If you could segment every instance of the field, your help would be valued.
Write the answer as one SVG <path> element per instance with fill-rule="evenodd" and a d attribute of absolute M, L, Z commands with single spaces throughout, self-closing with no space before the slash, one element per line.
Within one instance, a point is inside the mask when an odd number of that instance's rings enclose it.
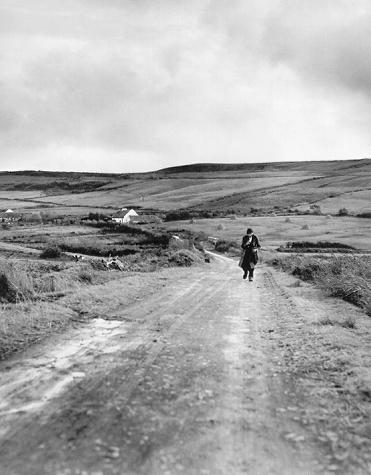
<path fill-rule="evenodd" d="M 294 216 L 238 217 L 234 219 L 229 218 L 197 219 L 192 223 L 185 221 L 170 222 L 166 223 L 167 227 L 172 230 L 183 229 L 204 233 L 208 236 L 216 237 L 220 239 L 240 242 L 247 228 L 251 227 L 261 240 L 263 248 L 273 250 L 291 241 L 329 241 L 342 242 L 363 251 L 371 251 L 371 242 L 369 238 L 371 231 L 371 219 L 351 217 L 306 216 Z"/>
<path fill-rule="evenodd" d="M 326 162 L 300 162 L 232 165 L 204 164 L 171 168 L 148 173 L 136 174 L 88 174 L 48 172 L 0 172 L 0 208 L 44 210 L 58 214 L 68 213 L 84 215 L 88 210 L 110 213 L 122 207 L 132 207 L 163 211 L 186 209 L 192 212 L 237 213 L 241 214 L 250 213 L 253 207 L 255 214 L 294 212 L 306 212 L 312 204 L 317 204 L 327 214 L 335 214 L 344 206 L 352 215 L 371 210 L 370 197 L 371 160 L 357 160 Z"/>

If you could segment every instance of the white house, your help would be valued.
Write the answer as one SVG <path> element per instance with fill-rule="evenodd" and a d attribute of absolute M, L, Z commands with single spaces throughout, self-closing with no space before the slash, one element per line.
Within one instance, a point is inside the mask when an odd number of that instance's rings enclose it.
<path fill-rule="evenodd" d="M 0 221 L 3 222 L 14 222 L 19 221 L 22 217 L 23 216 L 19 213 L 14 212 L 12 209 L 9 209 L 4 212 L 0 213 Z"/>
<path fill-rule="evenodd" d="M 119 212 L 112 216 L 112 220 L 116 222 L 121 224 L 125 223 L 129 223 L 136 220 L 137 219 L 135 218 L 139 216 L 134 209 L 130 209 L 129 212 L 126 208 L 122 208 Z"/>

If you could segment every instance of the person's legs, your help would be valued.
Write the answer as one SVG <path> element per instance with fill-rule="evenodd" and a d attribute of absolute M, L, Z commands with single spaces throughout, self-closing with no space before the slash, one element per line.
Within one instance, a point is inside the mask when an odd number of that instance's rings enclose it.
<path fill-rule="evenodd" d="M 253 281 L 254 273 L 254 268 L 250 268 L 249 271 L 249 281 Z"/>
<path fill-rule="evenodd" d="M 244 269 L 243 279 L 246 279 L 247 277 L 247 272 L 249 271 L 245 270 Z"/>

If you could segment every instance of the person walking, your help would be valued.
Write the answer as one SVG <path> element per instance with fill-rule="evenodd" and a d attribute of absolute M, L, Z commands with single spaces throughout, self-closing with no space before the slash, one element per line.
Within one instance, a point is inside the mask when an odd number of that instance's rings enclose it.
<path fill-rule="evenodd" d="M 258 237 L 254 234 L 252 229 L 248 228 L 245 235 L 243 237 L 241 247 L 243 251 L 239 264 L 239 266 L 244 270 L 243 279 L 249 277 L 249 281 L 253 281 L 255 267 L 258 261 L 258 250 L 261 246 Z"/>

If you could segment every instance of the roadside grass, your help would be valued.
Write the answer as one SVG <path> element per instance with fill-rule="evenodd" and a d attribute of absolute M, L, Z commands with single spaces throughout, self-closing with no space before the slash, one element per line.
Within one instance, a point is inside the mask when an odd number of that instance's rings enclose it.
<path fill-rule="evenodd" d="M 192 233 L 187 233 L 184 239 L 175 239 L 176 245 L 171 245 L 169 233 L 162 233 L 157 230 L 141 232 L 140 228 L 136 228 L 134 232 L 125 233 L 123 228 L 117 233 L 106 235 L 95 234 L 79 236 L 71 236 L 74 242 L 93 243 L 101 238 L 115 242 L 120 241 L 126 251 L 129 241 L 136 252 L 121 254 L 122 270 L 108 270 L 100 259 L 87 258 L 81 261 L 75 262 L 68 256 L 60 252 L 61 244 L 60 236 L 52 235 L 52 241 L 48 240 L 49 236 L 41 236 L 44 248 L 43 259 L 0 258 L 0 359 L 5 358 L 15 351 L 22 349 L 67 326 L 72 319 L 79 319 L 81 315 L 87 315 L 92 319 L 96 313 L 90 305 L 97 290 L 105 286 L 105 295 L 100 295 L 100 300 L 104 303 L 101 313 L 103 319 L 112 305 L 112 301 L 126 301 L 129 287 L 114 282 L 122 282 L 125 277 L 137 272 L 139 277 L 136 282 L 136 289 L 140 289 L 145 295 L 145 282 L 149 281 L 151 286 L 162 285 L 156 279 L 157 271 L 168 268 L 185 267 L 205 262 L 202 248 L 195 248 Z M 88 289 L 95 289 L 89 294 L 89 299 L 83 297 Z M 103 255 L 113 254 L 112 248 L 108 249 Z M 50 244 L 58 241 L 60 248 Z M 119 291 L 121 295 L 113 296 L 115 290 Z M 76 301 L 81 308 L 76 312 Z M 77 251 L 87 251 L 84 246 Z M 102 244 L 101 251 L 106 244 Z"/>
<path fill-rule="evenodd" d="M 0 260 L 0 302 L 9 302 L 13 303 L 34 298 L 35 294 L 35 290 L 33 280 L 26 271 L 8 260 Z"/>
<path fill-rule="evenodd" d="M 23 349 L 42 340 L 47 336 L 61 330 L 69 324 L 74 316 L 74 312 L 70 309 L 53 302 L 33 302 L 26 301 L 15 304 L 4 304 L 0 305 L 0 360 L 5 359 L 15 352 Z"/>
<path fill-rule="evenodd" d="M 8 358 L 11 354 L 24 349 L 58 332 L 66 329 L 77 322 L 87 322 L 93 318 L 114 319 L 118 320 L 126 318 L 124 310 L 131 304 L 136 303 L 166 286 L 167 282 L 184 276 L 184 271 L 175 266 L 159 270 L 155 272 L 126 272 L 114 271 L 97 273 L 89 271 L 84 265 L 76 270 L 76 280 L 73 288 L 59 294 L 57 299 L 45 294 L 43 299 L 32 300 L 28 299 L 14 303 L 0 302 L 0 360 Z M 96 285 L 89 285 L 91 276 Z M 50 263 L 49 265 L 53 267 L 58 264 Z M 58 287 L 63 287 L 61 281 Z"/>
<path fill-rule="evenodd" d="M 45 261 L 15 259 L 11 260 L 0 259 L 0 303 L 10 303 L 29 302 L 42 299 L 44 295 L 56 292 L 65 292 L 78 289 L 84 284 L 93 284 L 108 280 L 106 276 L 107 272 L 98 271 L 91 262 L 85 263 L 75 263 L 68 261 L 51 262 Z"/>
<path fill-rule="evenodd" d="M 338 297 L 355 305 L 361 308 L 371 317 L 371 256 L 366 256 L 358 257 L 354 255 L 336 255 L 315 257 L 299 255 L 289 255 L 291 256 L 278 257 L 274 258 L 271 263 L 282 270 L 288 272 L 305 281 L 309 281 L 314 283 L 329 295 Z M 352 328 L 352 323 L 349 322 L 343 325 Z"/>

